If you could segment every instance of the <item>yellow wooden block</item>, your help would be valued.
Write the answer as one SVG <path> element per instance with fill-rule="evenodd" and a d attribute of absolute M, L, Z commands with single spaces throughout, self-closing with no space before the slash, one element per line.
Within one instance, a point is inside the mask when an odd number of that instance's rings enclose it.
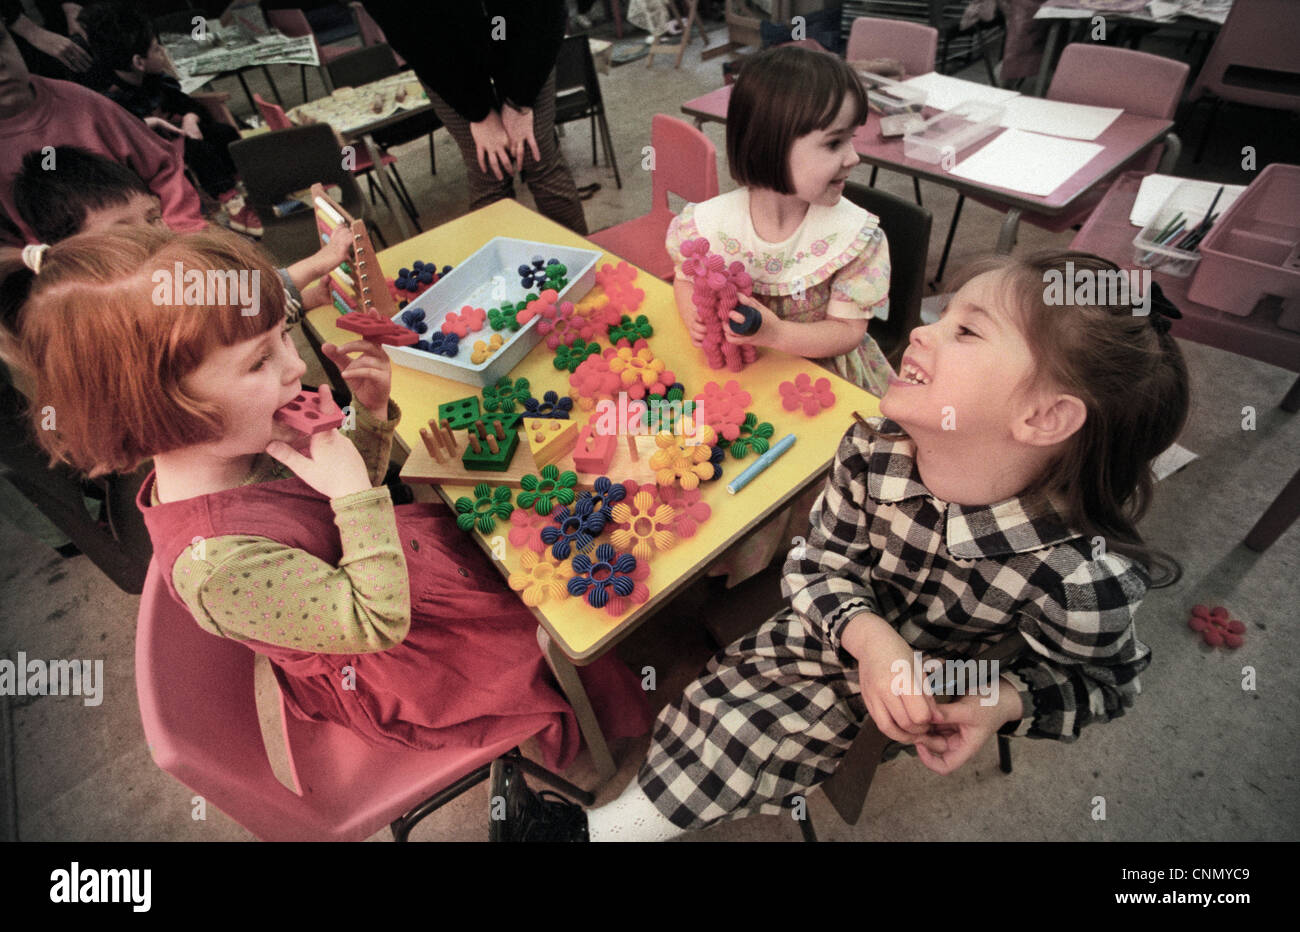
<path fill-rule="evenodd" d="M 575 448 L 578 436 L 578 425 L 576 421 L 548 418 L 523 418 L 525 432 L 535 461 L 539 468 L 548 464 L 554 463 Z"/>

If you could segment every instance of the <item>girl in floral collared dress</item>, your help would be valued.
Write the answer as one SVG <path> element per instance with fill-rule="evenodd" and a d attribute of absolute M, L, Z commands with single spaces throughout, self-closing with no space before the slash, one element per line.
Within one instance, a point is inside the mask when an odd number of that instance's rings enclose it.
<path fill-rule="evenodd" d="M 757 54 L 742 71 L 730 97 L 727 121 L 727 150 L 730 173 L 742 187 L 701 203 L 687 205 L 670 226 L 665 245 L 678 270 L 674 287 L 678 311 L 697 347 L 705 335 L 692 301 L 692 281 L 682 272 L 682 243 L 701 236 L 729 262 L 740 261 L 753 280 L 753 299 L 740 297 L 763 316 L 759 331 L 747 337 L 723 330 L 728 342 L 766 346 L 809 358 L 875 395 L 884 395 L 892 369 L 866 328 L 872 316 L 887 317 L 890 265 L 888 246 L 878 218 L 842 197 L 849 171 L 860 161 L 852 146 L 853 133 L 867 118 L 867 102 L 858 78 L 848 65 L 831 55 L 793 46 Z M 729 574 L 732 586 L 765 568 L 794 535 L 806 535 L 815 490 L 810 490 L 787 510 L 731 550 L 711 570 L 712 575 Z"/>

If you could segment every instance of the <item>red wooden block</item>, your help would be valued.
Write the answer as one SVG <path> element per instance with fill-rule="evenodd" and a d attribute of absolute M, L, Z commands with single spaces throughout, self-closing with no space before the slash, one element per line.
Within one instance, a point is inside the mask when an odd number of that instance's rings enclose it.
<path fill-rule="evenodd" d="M 403 346 L 414 345 L 420 338 L 415 332 L 399 325 L 373 312 L 355 311 L 341 316 L 336 322 L 337 327 L 359 334 L 363 339 L 384 345 Z"/>
<path fill-rule="evenodd" d="M 300 392 L 292 401 L 278 409 L 273 416 L 275 420 L 309 436 L 320 432 L 337 428 L 344 422 L 344 416 L 340 409 L 326 415 L 321 409 L 321 396 L 317 393 Z"/>
<path fill-rule="evenodd" d="M 612 434 L 597 435 L 594 424 L 587 424 L 581 428 L 576 446 L 573 451 L 573 459 L 576 470 L 583 473 L 601 475 L 607 472 L 616 451 L 617 437 Z"/>

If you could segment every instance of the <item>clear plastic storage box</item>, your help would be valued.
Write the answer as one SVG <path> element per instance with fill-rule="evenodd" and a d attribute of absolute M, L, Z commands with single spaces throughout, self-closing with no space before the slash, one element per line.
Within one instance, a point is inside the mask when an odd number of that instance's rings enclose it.
<path fill-rule="evenodd" d="M 917 131 L 904 135 L 904 153 L 906 157 L 938 164 L 948 152 L 954 157 L 964 149 L 978 142 L 997 131 L 1005 110 L 1003 106 L 970 101 L 928 119 Z"/>
<path fill-rule="evenodd" d="M 1138 266 L 1180 278 L 1188 276 L 1196 267 L 1201 257 L 1199 251 L 1179 249 L 1172 244 L 1199 225 L 1210 205 L 1205 187 L 1201 182 L 1180 183 L 1150 219 L 1133 241 L 1134 261 Z M 1160 235 L 1172 227 L 1179 230 L 1174 240 L 1164 246 L 1159 243 Z M 1182 216 L 1181 229 L 1174 221 Z"/>

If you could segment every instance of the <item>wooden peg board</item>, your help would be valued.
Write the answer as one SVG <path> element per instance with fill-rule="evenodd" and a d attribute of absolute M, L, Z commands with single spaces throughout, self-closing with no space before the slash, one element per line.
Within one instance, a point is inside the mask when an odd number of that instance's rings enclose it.
<path fill-rule="evenodd" d="M 353 240 L 353 260 L 350 265 L 354 274 L 350 276 L 341 269 L 333 269 L 328 276 L 332 298 L 336 295 L 352 310 L 377 312 L 386 319 L 392 319 L 398 312 L 364 222 L 353 218 L 326 194 L 323 184 L 312 184 L 311 192 L 318 230 L 325 237 L 329 237 L 340 223 L 347 225 Z"/>
<path fill-rule="evenodd" d="M 410 483 L 449 485 L 472 485 L 482 482 L 490 485 L 522 488 L 521 481 L 524 475 L 540 473 L 526 439 L 521 436 L 519 446 L 507 471 L 482 471 L 465 469 L 459 457 L 467 444 L 467 431 L 455 432 L 458 453 L 456 457 L 440 463 L 435 460 L 422 443 L 412 444 L 408 458 L 401 471 L 401 480 Z M 614 457 L 605 475 L 619 483 L 632 478 L 642 484 L 655 482 L 654 472 L 650 466 L 650 458 L 657 448 L 651 435 L 619 436 Z M 576 471 L 571 452 L 558 459 L 554 465 L 561 472 L 572 470 L 578 474 L 577 488 L 591 490 L 598 475 Z M 638 457 L 634 462 L 628 447 L 628 439 L 635 441 Z"/>

